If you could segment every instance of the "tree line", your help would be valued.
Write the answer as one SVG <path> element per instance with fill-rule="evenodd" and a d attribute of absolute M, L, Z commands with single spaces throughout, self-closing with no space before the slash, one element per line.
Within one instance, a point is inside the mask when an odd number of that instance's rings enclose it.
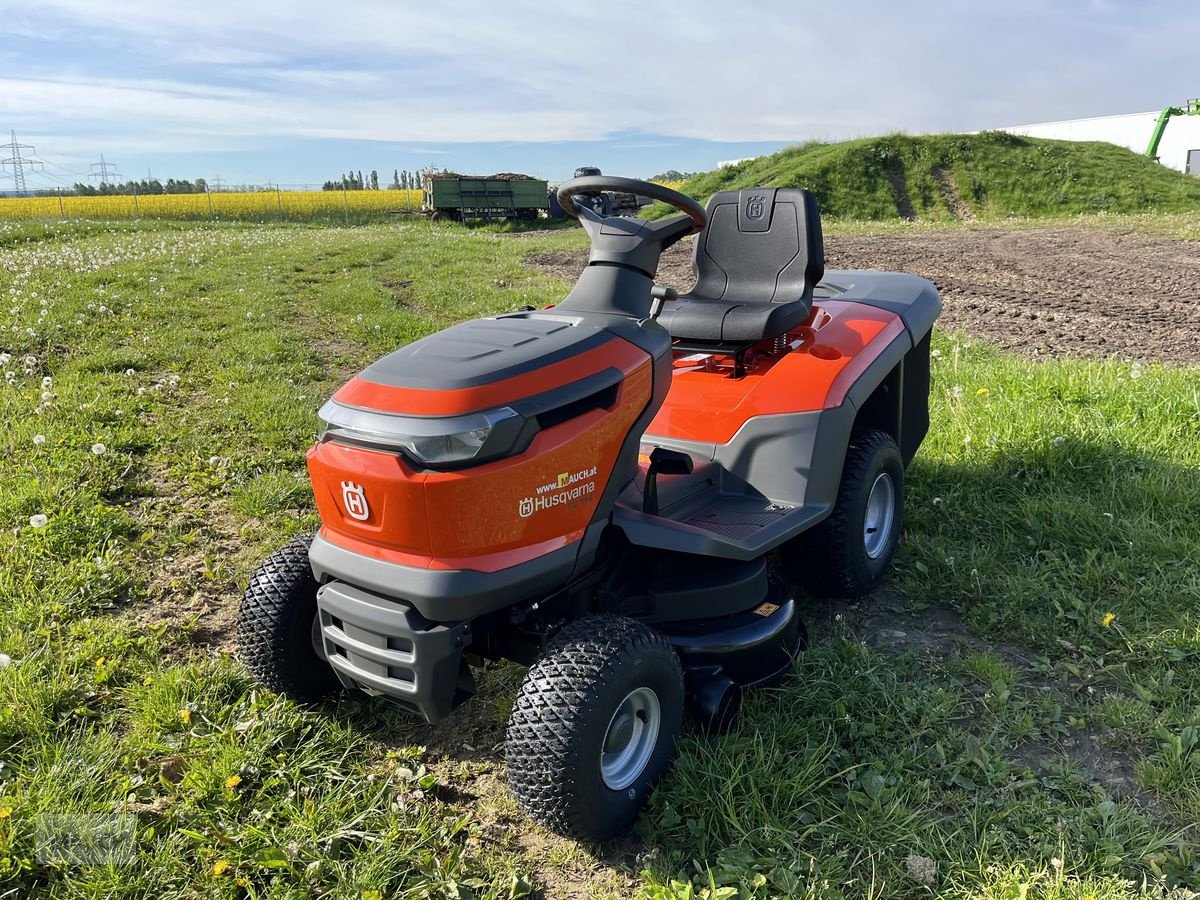
<path fill-rule="evenodd" d="M 71 188 L 53 189 L 40 189 L 33 192 L 34 196 L 56 196 L 60 194 L 70 194 L 82 196 L 96 196 L 160 194 L 179 194 L 204 193 L 208 191 L 208 184 L 204 178 L 198 178 L 193 181 L 170 178 L 164 181 L 154 178 L 115 183 L 102 182 L 98 184 L 75 183 Z"/>
<path fill-rule="evenodd" d="M 380 190 L 380 178 L 377 170 L 372 169 L 365 178 L 362 170 L 352 170 L 342 175 L 340 179 L 324 181 L 321 190 L 330 191 L 353 190 Z M 419 189 L 421 185 L 421 178 L 418 172 L 411 172 L 394 169 L 392 182 L 386 185 L 386 189 L 393 190 L 404 190 Z"/>

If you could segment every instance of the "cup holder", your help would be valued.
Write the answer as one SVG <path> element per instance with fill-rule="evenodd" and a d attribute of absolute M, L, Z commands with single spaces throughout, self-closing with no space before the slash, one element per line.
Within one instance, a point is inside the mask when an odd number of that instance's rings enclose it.
<path fill-rule="evenodd" d="M 842 358 L 843 354 L 835 348 L 828 345 L 815 344 L 808 348 L 809 354 L 823 360 L 833 361 Z"/>

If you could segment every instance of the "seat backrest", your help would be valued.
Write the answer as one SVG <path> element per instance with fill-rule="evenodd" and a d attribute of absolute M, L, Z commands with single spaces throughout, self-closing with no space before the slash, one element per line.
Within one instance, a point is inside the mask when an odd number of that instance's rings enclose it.
<path fill-rule="evenodd" d="M 820 218 L 816 199 L 807 189 L 753 188 L 739 191 L 718 192 L 711 197 L 706 207 L 710 223 L 694 240 L 694 261 L 698 281 L 689 296 L 733 303 L 778 303 L 801 300 L 811 304 L 813 289 L 824 274 L 824 252 Z"/>

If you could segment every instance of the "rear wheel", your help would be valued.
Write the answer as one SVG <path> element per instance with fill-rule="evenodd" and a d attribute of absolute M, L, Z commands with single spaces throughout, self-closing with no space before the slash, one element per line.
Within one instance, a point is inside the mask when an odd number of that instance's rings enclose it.
<path fill-rule="evenodd" d="M 838 495 L 833 512 L 818 525 L 801 535 L 784 548 L 784 564 L 788 574 L 810 593 L 822 597 L 853 599 L 869 593 L 881 584 L 896 552 L 903 523 L 904 482 L 904 464 L 898 448 L 891 436 L 879 429 L 857 431 L 852 437 L 845 461 Z"/>
<path fill-rule="evenodd" d="M 505 756 L 510 787 L 522 808 L 542 824 L 565 836 L 582 840 L 604 840 L 627 830 L 634 823 L 654 784 L 669 768 L 683 716 L 684 692 L 681 662 L 665 638 L 645 625 L 617 616 L 593 616 L 568 625 L 549 643 L 525 679 L 513 709 L 507 730 Z"/>
<path fill-rule="evenodd" d="M 325 658 L 320 630 L 316 597 L 318 587 L 307 558 L 313 536 L 305 535 L 294 539 L 267 558 L 253 575 L 243 597 L 237 621 L 237 635 L 239 656 L 253 676 L 265 686 L 301 701 L 316 700 L 337 689 L 340 683 Z"/>

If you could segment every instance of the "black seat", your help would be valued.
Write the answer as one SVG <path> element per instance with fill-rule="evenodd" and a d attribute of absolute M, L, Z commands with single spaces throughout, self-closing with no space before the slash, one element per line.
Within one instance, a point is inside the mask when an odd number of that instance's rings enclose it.
<path fill-rule="evenodd" d="M 709 224 L 695 239 L 693 264 L 698 278 L 693 291 L 666 304 L 658 320 L 675 338 L 685 342 L 724 344 L 749 343 L 777 336 L 803 323 L 810 315 L 813 289 L 824 273 L 824 253 L 819 213 L 815 197 L 805 189 L 757 188 L 715 193 L 707 204 Z"/>

